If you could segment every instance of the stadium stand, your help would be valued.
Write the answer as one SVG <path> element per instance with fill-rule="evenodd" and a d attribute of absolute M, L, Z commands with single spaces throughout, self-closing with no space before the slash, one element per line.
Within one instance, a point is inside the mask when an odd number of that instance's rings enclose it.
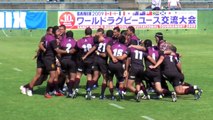
<path fill-rule="evenodd" d="M 182 6 L 182 10 L 195 9 L 207 9 L 212 10 L 213 8 L 213 0 L 180 0 L 180 2 Z M 151 1 L 153 0 L 135 0 L 135 2 L 139 5 L 139 9 L 151 9 Z M 167 6 L 167 1 L 169 0 L 162 0 L 162 5 L 165 9 Z"/>
<path fill-rule="evenodd" d="M 121 10 L 119 9 L 132 10 L 150 10 L 151 8 L 151 1 L 153 0 L 0 0 L 0 9 L 48 9 L 52 10 L 57 9 L 57 10 L 64 9 L 110 9 Z M 180 0 L 183 10 L 186 9 L 208 9 L 212 10 L 213 8 L 213 0 Z M 162 0 L 162 5 L 165 9 L 167 6 L 167 1 L 169 0 Z M 53 2 L 56 1 L 58 2 Z"/>
<path fill-rule="evenodd" d="M 114 0 L 57 0 L 57 2 L 53 2 L 56 0 L 48 1 L 50 0 L 0 0 L 0 9 L 52 9 L 50 10 L 58 9 L 56 10 L 63 9 L 116 9 L 117 11 L 118 7 L 118 2 Z"/>

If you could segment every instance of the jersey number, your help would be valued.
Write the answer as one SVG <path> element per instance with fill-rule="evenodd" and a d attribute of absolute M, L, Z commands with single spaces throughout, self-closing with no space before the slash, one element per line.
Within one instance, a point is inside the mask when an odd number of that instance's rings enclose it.
<path fill-rule="evenodd" d="M 152 53 L 152 57 L 156 62 L 156 54 L 154 53 Z"/>
<path fill-rule="evenodd" d="M 169 56 L 170 58 L 170 62 L 173 62 L 173 56 Z"/>
<path fill-rule="evenodd" d="M 143 58 L 143 52 L 141 51 L 136 50 L 134 51 L 135 53 L 135 59 L 137 59 L 142 60 Z"/>
<path fill-rule="evenodd" d="M 84 49 L 84 52 L 88 52 L 92 47 L 92 45 L 90 44 L 85 44 L 81 47 Z"/>
<path fill-rule="evenodd" d="M 98 49 L 98 51 L 103 52 L 105 52 L 106 48 L 106 43 L 100 43 Z"/>
<path fill-rule="evenodd" d="M 113 55 L 116 56 L 122 56 L 123 52 L 123 50 L 121 49 L 114 49 L 113 51 Z"/>
<path fill-rule="evenodd" d="M 66 43 L 66 48 L 67 46 L 66 51 L 71 50 L 69 49 L 73 46 L 69 43 L 67 45 Z"/>

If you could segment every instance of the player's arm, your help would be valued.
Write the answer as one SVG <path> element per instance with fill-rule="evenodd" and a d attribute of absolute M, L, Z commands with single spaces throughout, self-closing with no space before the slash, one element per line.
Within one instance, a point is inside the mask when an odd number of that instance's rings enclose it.
<path fill-rule="evenodd" d="M 38 45 L 38 49 L 36 51 L 36 55 L 32 58 L 35 59 L 38 57 L 38 55 L 41 51 L 40 50 L 44 51 L 45 53 L 46 50 L 43 45 L 45 40 L 45 37 L 43 36 L 40 41 Z M 42 45 L 42 46 L 41 47 L 41 45 Z"/>
<path fill-rule="evenodd" d="M 98 52 L 100 51 L 95 51 L 96 55 L 100 56 L 104 58 L 108 56 L 107 55 L 106 52 L 102 53 Z"/>
<path fill-rule="evenodd" d="M 180 73 L 183 73 L 181 63 L 179 61 L 176 65 L 176 66 Z"/>
<path fill-rule="evenodd" d="M 68 51 L 64 50 L 61 50 L 57 44 L 57 41 L 53 40 L 55 41 L 50 42 L 50 44 L 57 54 L 65 54 L 69 53 L 69 49 Z"/>
<path fill-rule="evenodd" d="M 66 54 L 70 52 L 63 50 L 62 50 L 58 48 L 53 49 L 55 50 L 57 54 Z"/>
<path fill-rule="evenodd" d="M 108 54 L 111 59 L 114 57 L 111 50 L 111 45 L 107 45 L 107 48 L 106 49 Z"/>
<path fill-rule="evenodd" d="M 72 54 L 76 53 L 78 48 L 76 43 L 75 47 L 70 49 L 69 53 Z"/>
<path fill-rule="evenodd" d="M 180 2 L 178 0 L 177 4 L 180 9 L 182 8 Z"/>
<path fill-rule="evenodd" d="M 166 55 L 171 55 L 173 52 L 170 50 L 164 50 L 166 51 L 161 51 Z"/>
<path fill-rule="evenodd" d="M 139 50 L 146 51 L 146 48 L 140 45 L 130 45 L 129 48 L 133 47 L 134 48 Z"/>
<path fill-rule="evenodd" d="M 109 56 L 115 64 L 117 62 L 119 61 L 113 56 L 111 49 L 111 45 L 107 45 L 107 48 L 106 49 Z"/>
<path fill-rule="evenodd" d="M 84 60 L 90 55 L 97 49 L 97 46 L 93 46 L 82 58 L 82 60 Z"/>
<path fill-rule="evenodd" d="M 123 54 L 122 56 L 116 56 L 115 58 L 119 60 L 124 60 L 128 57 L 127 54 Z"/>
<path fill-rule="evenodd" d="M 128 73 L 131 60 L 131 59 L 132 58 L 128 57 L 125 63 L 125 66 L 124 77 L 127 77 Z"/>
<path fill-rule="evenodd" d="M 168 4 L 168 8 L 170 8 L 170 5 L 171 1 L 169 0 L 167 6 Z"/>
<path fill-rule="evenodd" d="M 77 50 L 75 48 L 71 48 L 73 49 L 69 50 L 69 53 L 72 54 L 76 53 Z"/>
<path fill-rule="evenodd" d="M 128 57 L 129 57 L 131 52 L 129 47 L 123 54 L 122 56 L 116 56 L 115 58 L 119 60 L 124 60 Z"/>
<path fill-rule="evenodd" d="M 155 65 L 156 63 L 156 62 L 152 57 L 148 55 L 147 58 L 151 63 Z"/>
<path fill-rule="evenodd" d="M 183 73 L 181 63 L 178 57 L 175 57 L 175 61 L 176 65 L 177 68 L 180 73 Z M 179 54 L 178 55 L 179 57 Z"/>
<path fill-rule="evenodd" d="M 44 35 L 41 39 L 41 40 L 38 47 L 40 48 L 38 49 L 41 49 L 44 53 L 46 50 L 46 48 L 44 46 L 45 39 Z"/>
<path fill-rule="evenodd" d="M 149 66 L 150 69 L 154 69 L 158 67 L 159 65 L 160 67 L 160 65 L 163 61 L 165 57 L 164 56 L 160 56 L 159 60 L 157 62 L 153 67 L 153 65 Z"/>

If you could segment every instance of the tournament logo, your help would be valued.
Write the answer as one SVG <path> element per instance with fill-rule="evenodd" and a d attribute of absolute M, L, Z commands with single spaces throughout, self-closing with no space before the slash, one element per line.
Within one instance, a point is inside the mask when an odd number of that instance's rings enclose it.
<path fill-rule="evenodd" d="M 59 17 L 59 23 L 60 25 L 64 25 L 69 29 L 71 29 L 75 27 L 74 24 L 75 26 L 75 17 L 73 13 L 69 12 L 66 12 L 62 13 Z"/>
<path fill-rule="evenodd" d="M 53 64 L 51 64 L 52 69 L 56 68 L 55 67 L 55 65 Z"/>

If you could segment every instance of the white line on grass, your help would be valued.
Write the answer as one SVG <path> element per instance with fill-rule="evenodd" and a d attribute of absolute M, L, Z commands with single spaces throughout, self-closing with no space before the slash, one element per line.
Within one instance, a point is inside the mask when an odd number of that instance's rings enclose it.
<path fill-rule="evenodd" d="M 20 72 L 22 72 L 22 70 L 18 68 L 13 68 L 13 70 Z"/>
<path fill-rule="evenodd" d="M 2 30 L 3 34 L 7 37 L 9 37 L 3 29 Z"/>
<path fill-rule="evenodd" d="M 147 120 L 155 120 L 153 118 L 146 116 L 140 116 L 143 118 Z"/>
<path fill-rule="evenodd" d="M 118 105 L 113 103 L 109 103 L 109 105 L 113 106 L 120 109 L 124 109 L 124 107 Z"/>

